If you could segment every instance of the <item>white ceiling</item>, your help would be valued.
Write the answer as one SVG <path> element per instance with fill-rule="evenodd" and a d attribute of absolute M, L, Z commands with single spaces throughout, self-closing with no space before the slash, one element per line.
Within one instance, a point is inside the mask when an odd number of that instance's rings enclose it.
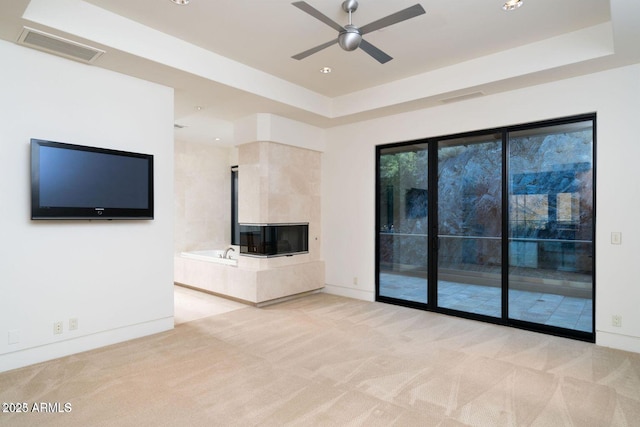
<path fill-rule="evenodd" d="M 168 0 L 87 0 L 91 3 L 219 54 L 325 95 L 332 97 L 385 83 L 463 61 L 609 21 L 609 2 L 601 0 L 528 0 L 523 8 L 507 13 L 502 10 L 500 0 L 466 0 L 448 1 L 421 0 L 427 13 L 365 36 L 367 40 L 395 58 L 382 66 L 362 51 L 346 52 L 335 45 L 301 61 L 291 59 L 292 55 L 336 38 L 336 31 L 313 17 L 292 6 L 290 0 L 192 0 L 188 6 L 175 6 Z M 361 26 L 415 4 L 418 0 L 361 0 L 353 19 L 354 24 Z M 348 16 L 341 8 L 341 0 L 307 0 L 308 3 L 341 25 L 348 24 Z M 329 77 L 318 72 L 325 65 L 335 69 Z"/>
<path fill-rule="evenodd" d="M 456 95 L 489 94 L 631 63 L 638 61 L 640 9 L 636 0 L 524 0 L 524 6 L 508 13 L 501 9 L 501 0 L 419 0 L 427 13 L 367 35 L 363 38 L 395 58 L 383 66 L 361 50 L 346 52 L 334 45 L 298 62 L 291 56 L 337 37 L 335 30 L 283 0 L 192 0 L 188 6 L 178 6 L 167 0 L 17 0 L 0 4 L 0 37 L 15 42 L 24 25 L 99 47 L 107 52 L 93 64 L 175 88 L 176 122 L 189 126 L 176 132 L 179 137 L 207 142 L 218 136 L 232 144 L 232 121 L 256 113 L 272 113 L 324 127 L 438 104 Z M 415 4 L 418 0 L 361 0 L 352 22 L 358 27 Z M 306 0 L 309 4 L 343 26 L 349 19 L 341 7 L 341 0 Z M 325 75 L 318 71 L 328 65 L 334 72 Z"/>

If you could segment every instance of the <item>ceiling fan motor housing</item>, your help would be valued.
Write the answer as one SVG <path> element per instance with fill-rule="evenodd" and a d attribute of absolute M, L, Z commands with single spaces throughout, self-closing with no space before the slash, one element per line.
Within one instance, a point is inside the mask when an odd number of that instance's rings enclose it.
<path fill-rule="evenodd" d="M 359 46 L 362 40 L 362 36 L 360 30 L 354 25 L 349 24 L 344 27 L 344 31 L 340 31 L 338 38 L 338 42 L 341 48 L 347 51 L 351 51 L 356 50 Z"/>

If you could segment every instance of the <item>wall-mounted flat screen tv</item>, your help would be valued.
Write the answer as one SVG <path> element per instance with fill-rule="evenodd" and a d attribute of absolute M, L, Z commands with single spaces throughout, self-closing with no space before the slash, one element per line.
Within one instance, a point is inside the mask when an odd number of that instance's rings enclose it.
<path fill-rule="evenodd" d="M 31 219 L 154 219 L 153 159 L 152 155 L 85 146 L 35 139 L 31 139 Z"/>

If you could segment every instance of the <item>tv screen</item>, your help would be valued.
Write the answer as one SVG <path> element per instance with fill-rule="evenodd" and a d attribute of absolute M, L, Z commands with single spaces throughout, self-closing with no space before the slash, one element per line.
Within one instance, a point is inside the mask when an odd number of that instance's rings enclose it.
<path fill-rule="evenodd" d="M 149 155 L 35 139 L 31 139 L 31 219 L 153 219 L 154 212 L 153 187 L 153 156 Z"/>

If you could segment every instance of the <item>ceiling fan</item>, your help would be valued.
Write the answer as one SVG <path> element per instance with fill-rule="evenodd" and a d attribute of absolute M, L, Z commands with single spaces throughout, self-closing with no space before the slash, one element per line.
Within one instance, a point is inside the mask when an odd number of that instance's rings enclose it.
<path fill-rule="evenodd" d="M 352 24 L 352 13 L 356 11 L 359 3 L 355 0 L 345 0 L 342 4 L 342 9 L 349 14 L 349 23 L 343 27 L 304 1 L 293 2 L 292 5 L 307 13 L 338 31 L 338 38 L 332 40 L 300 53 L 291 57 L 294 59 L 301 60 L 330 46 L 336 43 L 345 51 L 352 51 L 360 48 L 379 62 L 383 64 L 389 61 L 393 58 L 384 52 L 362 38 L 363 35 L 389 26 L 420 15 L 425 13 L 424 9 L 419 3 L 412 6 L 363 26 L 358 27 Z"/>

